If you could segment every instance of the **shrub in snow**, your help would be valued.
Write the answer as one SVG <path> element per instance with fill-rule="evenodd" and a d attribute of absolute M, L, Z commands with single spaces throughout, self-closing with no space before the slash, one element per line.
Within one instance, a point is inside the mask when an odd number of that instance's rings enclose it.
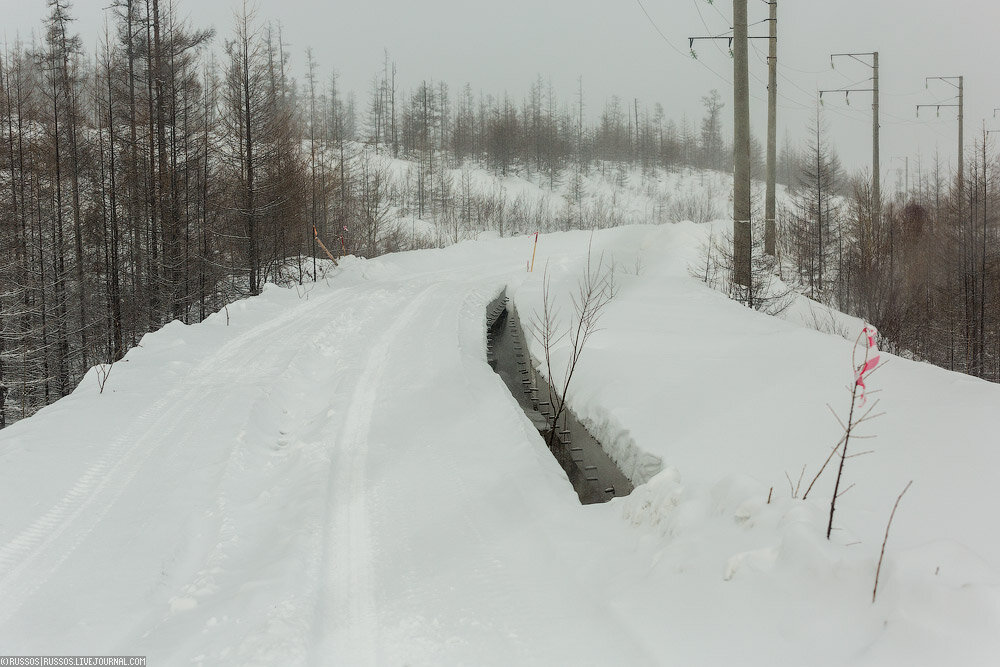
<path fill-rule="evenodd" d="M 700 261 L 691 267 L 690 274 L 717 290 L 726 294 L 731 298 L 759 311 L 772 315 L 779 315 L 792 303 L 793 293 L 777 277 L 777 259 L 763 253 L 763 235 L 754 232 L 751 265 L 751 284 L 750 288 L 737 284 L 733 279 L 733 245 L 731 232 L 726 232 L 720 235 L 712 233 L 701 250 Z"/>

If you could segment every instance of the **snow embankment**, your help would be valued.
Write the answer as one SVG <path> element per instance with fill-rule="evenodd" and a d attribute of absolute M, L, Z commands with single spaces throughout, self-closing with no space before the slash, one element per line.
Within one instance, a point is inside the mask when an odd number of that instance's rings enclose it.
<path fill-rule="evenodd" d="M 168 325 L 114 366 L 101 394 L 93 373 L 73 395 L 0 433 L 0 653 L 140 653 L 161 664 L 272 664 L 989 665 L 1000 652 L 1000 539 L 994 531 L 1000 388 L 893 356 L 869 383 L 886 415 L 869 423 L 848 460 L 831 541 L 825 539 L 833 470 L 827 469 L 806 501 L 793 491 L 801 474 L 807 484 L 841 434 L 826 404 L 843 416 L 849 400 L 851 342 L 737 306 L 688 274 L 709 230 L 688 224 L 542 235 L 534 273 L 524 272 L 533 247 L 529 237 L 484 240 L 369 260 L 347 258 L 322 282 L 296 289 L 270 288 L 197 326 Z M 582 508 L 561 469 L 485 359 L 484 308 L 506 286 L 526 324 L 541 307 L 543 266 L 562 317 L 568 319 L 590 243 L 615 268 L 616 293 L 581 359 L 568 396 L 572 409 L 611 443 L 612 452 L 640 486 L 628 497 Z M 875 604 L 870 594 L 887 518 L 896 495 L 910 478 L 915 482 L 897 511 Z M 556 371 L 568 355 L 556 348 Z"/>
<path fill-rule="evenodd" d="M 688 266 L 699 261 L 707 229 L 688 223 L 654 228 L 610 230 L 595 237 L 593 255 L 617 266 L 616 293 L 580 362 L 569 399 L 571 407 L 611 443 L 621 465 L 641 482 L 634 461 L 661 462 L 664 470 L 620 503 L 629 522 L 656 530 L 662 540 L 654 568 L 674 583 L 658 591 L 664 600 L 685 599 L 683 615 L 672 616 L 679 624 L 712 623 L 721 607 L 733 607 L 733 590 L 747 586 L 737 597 L 747 606 L 729 620 L 766 634 L 781 628 L 790 660 L 803 664 L 933 664 L 960 656 L 965 664 L 983 664 L 1000 645 L 989 633 L 999 625 L 1000 539 L 990 530 L 997 493 L 993 481 L 1000 462 L 995 433 L 1000 429 L 1000 387 L 894 356 L 868 383 L 883 415 L 859 428 L 847 461 L 831 541 L 824 540 L 836 467 L 827 467 L 806 502 L 800 498 L 843 433 L 827 404 L 846 422 L 849 409 L 853 342 L 863 323 L 833 311 L 822 316 L 831 333 L 818 333 L 808 300 L 798 297 L 781 320 L 746 309 L 691 278 Z M 563 237 L 578 248 L 574 259 L 553 252 L 548 264 L 552 294 L 572 296 L 583 273 L 588 236 L 577 232 Z M 892 502 L 910 479 L 914 481 L 895 518 L 876 604 L 870 603 L 875 571 Z M 531 279 L 515 295 L 521 312 L 541 311 L 541 283 Z M 790 649 L 831 636 L 831 628 L 841 628 L 836 647 L 823 647 L 824 657 Z M 744 579 L 714 600 L 706 590 Z M 569 354 L 562 348 L 553 358 L 564 361 Z M 740 655 L 741 665 L 757 662 Z M 573 307 L 563 301 L 564 317 Z"/>

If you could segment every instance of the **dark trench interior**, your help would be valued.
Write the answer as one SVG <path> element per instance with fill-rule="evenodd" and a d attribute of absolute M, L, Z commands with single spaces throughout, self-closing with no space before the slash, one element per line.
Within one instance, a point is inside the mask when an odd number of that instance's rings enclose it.
<path fill-rule="evenodd" d="M 528 352 L 523 330 L 516 311 L 503 291 L 487 306 L 487 361 L 499 375 L 543 439 L 547 443 L 552 430 L 556 431 L 550 451 L 565 471 L 582 504 L 605 502 L 614 497 L 628 495 L 634 489 L 631 482 L 608 455 L 598 440 L 591 434 L 568 408 L 564 408 L 557 424 L 553 423 L 553 409 L 549 385 L 536 370 Z"/>

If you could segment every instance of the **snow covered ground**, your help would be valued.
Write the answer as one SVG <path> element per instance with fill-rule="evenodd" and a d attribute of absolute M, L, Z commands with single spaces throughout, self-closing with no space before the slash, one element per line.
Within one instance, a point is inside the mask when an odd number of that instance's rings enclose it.
<path fill-rule="evenodd" d="M 525 320 L 540 307 L 543 265 L 566 315 L 587 256 L 588 232 L 542 235 L 534 274 L 523 270 L 532 250 L 530 237 L 488 240 L 367 260 L 348 258 L 322 282 L 297 289 L 270 288 L 193 327 L 174 323 L 147 337 L 112 369 L 102 393 L 94 370 L 69 397 L 0 433 L 0 654 L 146 654 L 151 664 L 512 665 L 992 665 L 1000 654 L 1000 546 L 996 523 L 1000 387 L 895 357 L 870 380 L 887 414 L 869 424 L 852 451 L 874 451 L 848 461 L 832 541 L 824 539 L 833 472 L 828 469 L 807 501 L 792 497 L 786 477 L 811 479 L 841 433 L 826 404 L 843 415 L 848 407 L 852 342 L 802 326 L 803 303 L 785 320 L 748 311 L 688 275 L 709 226 L 685 224 L 603 230 L 592 237 L 594 250 L 616 265 L 616 295 L 582 359 L 569 401 L 640 485 L 628 498 L 582 507 L 558 465 L 485 358 L 484 307 L 505 285 Z M 871 592 L 885 526 L 896 495 L 914 479 L 895 517 L 876 603 Z"/>

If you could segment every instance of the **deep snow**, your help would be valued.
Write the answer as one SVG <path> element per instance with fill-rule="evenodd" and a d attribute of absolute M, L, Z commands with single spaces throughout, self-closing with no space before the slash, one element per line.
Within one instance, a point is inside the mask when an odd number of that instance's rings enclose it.
<path fill-rule="evenodd" d="M 851 342 L 803 326 L 804 301 L 784 320 L 746 310 L 688 275 L 711 226 L 686 224 L 604 230 L 593 235 L 593 251 L 616 265 L 616 295 L 583 358 L 569 400 L 640 486 L 628 498 L 582 507 L 563 473 L 485 358 L 484 307 L 505 285 L 522 316 L 540 309 L 542 269 L 546 264 L 565 316 L 586 259 L 588 232 L 542 235 L 534 274 L 525 272 L 531 237 L 479 241 L 368 260 L 347 258 L 320 283 L 292 290 L 272 287 L 193 327 L 174 323 L 147 337 L 113 368 L 102 395 L 93 370 L 72 395 L 0 434 L 0 654 L 147 654 L 152 664 L 270 664 L 989 665 L 1000 655 L 1000 543 L 995 526 L 999 387 L 892 356 L 871 381 L 886 412 L 853 447 L 874 452 L 847 462 L 846 481 L 856 485 L 839 500 L 833 541 L 824 539 L 832 474 L 828 470 L 807 502 L 791 498 L 785 474 L 814 473 L 840 434 L 826 403 L 843 415 L 849 405 Z M 915 480 L 893 523 L 878 601 L 870 602 L 875 566 L 892 502 L 908 479 Z"/>

